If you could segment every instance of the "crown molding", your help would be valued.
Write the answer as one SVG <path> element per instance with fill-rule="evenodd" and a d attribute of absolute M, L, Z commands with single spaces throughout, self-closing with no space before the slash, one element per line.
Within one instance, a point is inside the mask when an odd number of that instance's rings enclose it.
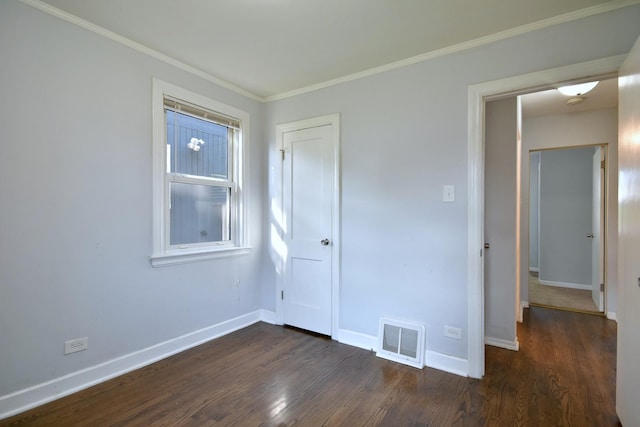
<path fill-rule="evenodd" d="M 265 97 L 259 96 L 202 70 L 142 44 L 134 41 L 76 16 L 61 10 L 39 0 L 17 0 L 22 3 L 61 19 L 166 63 L 241 95 L 259 102 L 271 102 L 326 88 L 378 74 L 477 47 L 553 26 L 639 4 L 640 0 L 615 0 L 531 23 L 429 52 L 337 78 L 293 90 Z"/>
<path fill-rule="evenodd" d="M 571 12 L 499 32 L 493 34 L 432 51 L 408 58 L 341 77 L 279 94 L 265 97 L 265 102 L 271 102 L 310 92 L 382 73 L 429 60 L 496 42 L 516 36 L 543 29 L 556 25 L 608 12 L 633 5 L 640 4 L 640 0 L 616 0 Z"/>
<path fill-rule="evenodd" d="M 265 102 L 264 98 L 206 72 L 200 69 L 178 60 L 140 43 L 134 41 L 69 13 L 52 6 L 39 0 L 17 0 L 22 3 L 37 9 L 48 14 L 68 22 L 130 48 L 173 66 L 208 81 L 246 97 L 261 102 Z"/>

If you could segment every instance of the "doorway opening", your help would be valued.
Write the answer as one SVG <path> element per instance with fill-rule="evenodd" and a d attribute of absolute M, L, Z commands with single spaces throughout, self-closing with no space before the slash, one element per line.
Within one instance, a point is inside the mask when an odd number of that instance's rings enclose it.
<path fill-rule="evenodd" d="M 536 306 L 595 314 L 604 314 L 606 290 L 607 195 L 607 145 L 592 145 L 588 146 L 529 151 L 529 240 L 528 251 L 528 280 L 522 284 L 527 287 L 528 303 Z M 610 111 L 604 111 L 600 114 L 612 115 Z"/>
<path fill-rule="evenodd" d="M 608 264 L 615 263 L 617 218 L 616 210 L 617 190 L 617 76 L 590 77 L 597 84 L 593 90 L 576 98 L 562 94 L 554 89 L 521 95 L 523 122 L 523 195 L 523 220 L 528 222 L 528 228 L 520 230 L 523 241 L 521 259 L 521 305 L 535 304 L 601 314 L 615 319 L 617 269 L 608 268 Z M 608 302 L 609 290 L 612 298 Z"/>
<path fill-rule="evenodd" d="M 624 56 L 617 56 L 524 75 L 475 85 L 469 87 L 468 161 L 468 294 L 468 367 L 470 377 L 480 378 L 484 375 L 485 357 L 484 351 L 485 339 L 485 325 L 484 240 L 484 147 L 484 121 L 485 103 L 492 100 L 501 99 L 557 87 L 559 85 L 617 77 L 617 71 L 624 60 Z M 520 247 L 528 245 L 528 233 L 524 235 L 521 228 L 528 230 L 528 221 L 521 221 L 518 230 L 519 235 L 526 237 L 519 242 L 517 249 L 519 265 L 516 282 L 522 282 L 521 278 L 522 274 L 528 275 L 527 261 L 521 259 L 529 254 Z M 516 301 L 513 301 L 513 323 L 519 318 L 522 295 L 518 295 L 521 290 L 517 283 Z M 525 161 L 527 170 L 521 170 L 523 178 L 528 176 L 528 165 Z M 521 194 L 525 200 L 527 195 Z"/>

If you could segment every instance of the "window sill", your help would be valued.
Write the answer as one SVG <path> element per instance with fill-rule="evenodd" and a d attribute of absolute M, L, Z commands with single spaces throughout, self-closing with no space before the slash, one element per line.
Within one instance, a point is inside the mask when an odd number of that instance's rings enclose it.
<path fill-rule="evenodd" d="M 175 253 L 155 255 L 150 256 L 150 260 L 152 267 L 160 267 L 172 265 L 204 261 L 221 258 L 245 255 L 250 253 L 251 247 L 246 246 L 242 247 L 235 247 L 229 248 L 208 250 L 204 251 L 181 253 Z"/>

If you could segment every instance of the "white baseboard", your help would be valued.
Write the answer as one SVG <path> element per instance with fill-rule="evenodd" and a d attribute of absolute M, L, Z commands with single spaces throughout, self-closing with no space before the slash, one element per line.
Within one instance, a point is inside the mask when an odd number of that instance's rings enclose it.
<path fill-rule="evenodd" d="M 469 371 L 468 360 L 432 351 L 425 351 L 425 366 L 461 376 L 468 377 Z"/>
<path fill-rule="evenodd" d="M 519 351 L 519 343 L 517 337 L 513 341 L 496 338 L 490 337 L 485 337 L 485 344 L 514 351 Z"/>
<path fill-rule="evenodd" d="M 425 352 L 425 366 L 458 375 L 468 377 L 468 360 L 432 351 L 425 351 Z M 367 350 L 376 351 L 378 345 L 378 341 L 377 337 L 348 330 L 340 329 L 338 332 L 338 336 L 337 340 L 341 343 L 353 346 Z"/>
<path fill-rule="evenodd" d="M 340 329 L 337 334 L 336 340 L 341 343 L 349 345 L 367 350 L 373 351 L 377 351 L 378 343 L 377 337 L 348 330 Z"/>
<path fill-rule="evenodd" d="M 573 289 L 588 290 L 592 290 L 592 286 L 590 285 L 573 283 L 563 282 L 551 281 L 543 280 L 539 279 L 538 282 L 542 285 L 567 288 Z"/>
<path fill-rule="evenodd" d="M 267 310 L 258 310 L 184 335 L 85 369 L 0 397 L 0 420 L 71 394 L 148 365 L 209 341 L 261 321 L 275 324 L 275 313 Z M 425 351 L 425 366 L 462 376 L 468 376 L 468 364 L 467 360 L 431 351 Z M 342 343 L 375 352 L 377 346 L 377 337 L 342 329 L 337 333 L 337 340 Z"/>
<path fill-rule="evenodd" d="M 616 321 L 617 323 L 617 316 L 616 312 L 607 312 L 606 315 L 607 319 Z"/>
<path fill-rule="evenodd" d="M 266 323 L 272 324 L 276 325 L 276 313 L 272 311 L 261 309 L 260 312 L 260 320 Z"/>
<path fill-rule="evenodd" d="M 262 320 L 263 316 L 269 317 L 258 310 L 184 335 L 85 369 L 0 397 L 0 420 L 68 395 L 150 364 L 206 342 L 256 323 Z"/>
<path fill-rule="evenodd" d="M 532 272 L 539 272 L 539 268 L 535 267 L 529 267 L 529 271 Z"/>

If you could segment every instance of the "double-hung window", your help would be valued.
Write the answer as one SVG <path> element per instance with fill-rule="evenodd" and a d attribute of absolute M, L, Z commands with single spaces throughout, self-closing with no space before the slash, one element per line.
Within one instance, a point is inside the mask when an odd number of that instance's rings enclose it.
<path fill-rule="evenodd" d="M 243 147 L 245 143 L 249 116 L 245 112 L 161 81 L 154 80 L 153 109 L 154 145 L 154 253 L 151 258 L 153 266 L 203 260 L 220 256 L 246 252 L 245 210 L 243 180 Z"/>

